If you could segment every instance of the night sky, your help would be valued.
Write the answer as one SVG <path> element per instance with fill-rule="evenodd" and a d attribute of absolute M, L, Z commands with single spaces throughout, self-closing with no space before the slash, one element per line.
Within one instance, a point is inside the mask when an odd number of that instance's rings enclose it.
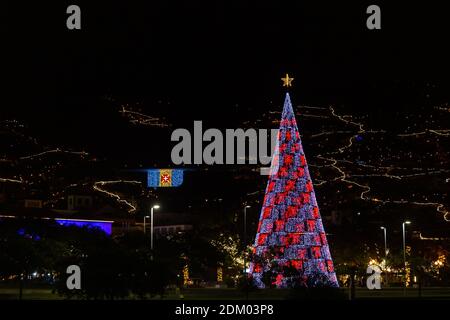
<path fill-rule="evenodd" d="M 438 84 L 435 97 L 440 101 L 448 101 L 449 67 L 447 50 L 448 26 L 445 10 L 438 3 L 397 1 L 388 3 L 377 2 L 382 12 L 382 30 L 371 31 L 366 28 L 366 8 L 371 2 L 361 1 L 357 3 L 297 1 L 296 5 L 275 1 L 216 1 L 207 5 L 192 2 L 154 1 L 112 3 L 108 1 L 76 1 L 82 11 L 82 31 L 66 30 L 66 7 L 73 2 L 54 4 L 15 2 L 10 1 L 3 5 L 0 30 L 2 39 L 2 100 L 1 117 L 23 120 L 42 138 L 51 143 L 67 143 L 74 146 L 92 144 L 92 149 L 115 148 L 118 140 L 127 140 L 127 133 L 120 130 L 115 123 L 117 115 L 109 111 L 103 97 L 110 96 L 125 102 L 141 101 L 154 113 L 169 116 L 175 125 L 191 126 L 194 119 L 208 121 L 211 126 L 236 127 L 236 119 L 254 118 L 271 107 L 271 103 L 282 106 L 283 92 L 279 78 L 288 71 L 295 79 L 292 94 L 295 104 L 319 106 L 337 105 L 355 112 L 372 112 L 378 115 L 394 110 L 408 110 L 422 104 L 420 88 L 428 82 Z M 134 150 L 145 144 L 145 140 L 132 143 Z"/>

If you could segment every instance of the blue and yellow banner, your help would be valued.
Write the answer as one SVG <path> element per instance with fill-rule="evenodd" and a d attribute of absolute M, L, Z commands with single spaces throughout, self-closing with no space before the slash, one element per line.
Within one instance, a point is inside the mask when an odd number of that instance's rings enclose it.
<path fill-rule="evenodd" d="M 148 175 L 148 187 L 176 187 L 180 186 L 183 182 L 183 169 L 147 169 Z"/>

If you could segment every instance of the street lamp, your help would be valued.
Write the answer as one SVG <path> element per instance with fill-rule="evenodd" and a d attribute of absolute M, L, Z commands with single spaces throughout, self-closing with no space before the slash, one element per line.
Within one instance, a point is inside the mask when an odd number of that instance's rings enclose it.
<path fill-rule="evenodd" d="M 251 207 L 252 206 L 246 205 L 244 208 L 244 244 L 244 274 L 245 274 L 247 269 L 246 268 L 246 257 L 247 233 L 247 227 L 246 222 L 247 218 L 247 209 Z"/>
<path fill-rule="evenodd" d="M 405 279 L 405 283 L 404 284 L 406 289 L 406 253 L 405 236 L 405 225 L 407 224 L 411 224 L 411 222 L 409 221 L 404 221 L 402 224 L 403 242 L 403 251 L 404 269 Z"/>
<path fill-rule="evenodd" d="M 384 240 L 385 256 L 385 262 L 387 259 L 387 231 L 386 227 L 382 226 L 383 227 L 379 227 L 383 230 L 384 236 Z"/>
<path fill-rule="evenodd" d="M 149 219 L 151 217 L 149 216 L 144 216 L 144 223 L 143 221 L 144 229 L 144 234 L 146 234 L 146 219 Z"/>
<path fill-rule="evenodd" d="M 151 213 L 150 217 L 151 221 L 151 249 L 153 252 L 153 236 L 154 220 L 154 209 L 159 209 L 160 207 L 159 205 L 155 205 L 151 207 Z"/>
<path fill-rule="evenodd" d="M 384 234 L 384 243 L 385 255 L 384 266 L 386 269 L 387 263 L 387 252 L 388 254 L 387 247 L 387 231 L 386 227 L 382 226 L 379 228 L 382 229 Z M 386 285 L 388 281 L 388 275 L 389 274 L 385 273 L 386 277 L 385 282 L 386 280 Z"/>

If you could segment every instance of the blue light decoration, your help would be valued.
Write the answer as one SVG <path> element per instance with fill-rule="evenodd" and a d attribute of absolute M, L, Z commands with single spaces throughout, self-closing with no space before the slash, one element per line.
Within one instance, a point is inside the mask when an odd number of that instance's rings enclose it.
<path fill-rule="evenodd" d="M 324 228 L 316 199 L 312 181 L 309 172 L 289 94 L 287 92 L 284 104 L 277 143 L 272 160 L 270 172 L 253 249 L 253 256 L 250 265 L 250 275 L 256 285 L 260 288 L 265 288 L 269 281 L 270 285 L 279 288 L 285 288 L 301 286 L 314 287 L 321 286 L 338 287 L 338 283 Z"/>
<path fill-rule="evenodd" d="M 24 228 L 19 228 L 21 229 L 17 230 L 17 234 L 21 236 L 26 238 L 31 239 L 38 241 L 42 238 L 38 235 L 34 233 L 28 233 L 26 229 Z"/>
<path fill-rule="evenodd" d="M 59 224 L 63 226 L 74 226 L 82 228 L 80 227 L 96 228 L 104 232 L 108 235 L 112 235 L 112 227 L 113 221 L 95 220 L 70 219 L 66 219 L 56 218 L 55 221 Z"/>
<path fill-rule="evenodd" d="M 148 187 L 154 187 L 152 188 L 163 187 L 176 187 L 180 186 L 183 182 L 183 169 L 148 169 L 147 172 L 148 181 L 147 182 Z"/>

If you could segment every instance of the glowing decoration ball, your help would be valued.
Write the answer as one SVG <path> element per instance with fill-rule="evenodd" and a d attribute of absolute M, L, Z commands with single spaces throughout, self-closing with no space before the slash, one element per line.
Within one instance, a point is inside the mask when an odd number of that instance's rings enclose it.
<path fill-rule="evenodd" d="M 286 95 L 277 143 L 272 160 L 271 168 L 253 249 L 253 257 L 250 266 L 250 275 L 257 286 L 261 288 L 269 286 L 280 288 L 303 286 L 312 287 L 323 286 L 338 287 L 338 284 L 331 255 L 316 199 L 312 181 L 309 172 L 289 94 Z"/>

